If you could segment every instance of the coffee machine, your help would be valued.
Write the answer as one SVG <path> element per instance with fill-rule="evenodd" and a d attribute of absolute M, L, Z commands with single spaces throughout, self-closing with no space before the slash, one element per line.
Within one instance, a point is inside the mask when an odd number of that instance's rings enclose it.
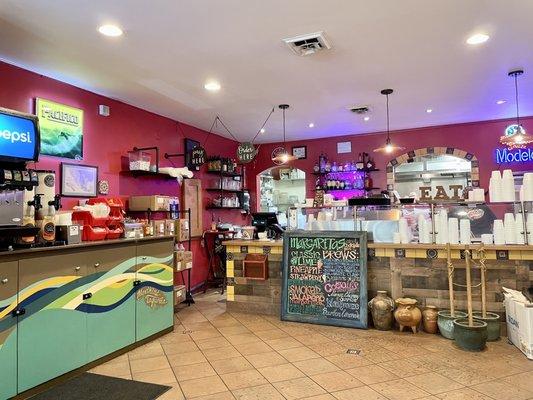
<path fill-rule="evenodd" d="M 34 189 L 38 184 L 38 176 L 36 171 L 28 168 L 27 164 L 38 160 L 40 137 L 38 120 L 37 116 L 16 111 L 0 108 L 0 242 L 0 247 L 10 247 L 18 242 L 22 237 L 31 238 L 38 232 L 34 226 L 25 227 L 24 217 L 28 212 L 28 207 L 35 209 L 40 209 L 40 201 L 33 193 Z"/>

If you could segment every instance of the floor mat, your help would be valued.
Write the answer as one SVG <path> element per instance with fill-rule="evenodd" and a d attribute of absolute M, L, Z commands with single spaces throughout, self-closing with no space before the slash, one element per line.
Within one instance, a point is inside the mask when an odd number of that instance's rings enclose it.
<path fill-rule="evenodd" d="M 84 373 L 31 398 L 33 400 L 120 400 L 154 400 L 170 389 L 171 387 L 105 376 L 92 373 Z"/>

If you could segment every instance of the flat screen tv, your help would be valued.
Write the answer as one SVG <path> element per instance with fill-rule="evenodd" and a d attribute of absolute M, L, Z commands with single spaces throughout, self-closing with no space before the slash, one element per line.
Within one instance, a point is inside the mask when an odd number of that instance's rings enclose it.
<path fill-rule="evenodd" d="M 40 136 L 39 125 L 37 116 L 3 108 L 0 107 L 0 162 L 15 162 L 38 161 L 40 146 Z"/>

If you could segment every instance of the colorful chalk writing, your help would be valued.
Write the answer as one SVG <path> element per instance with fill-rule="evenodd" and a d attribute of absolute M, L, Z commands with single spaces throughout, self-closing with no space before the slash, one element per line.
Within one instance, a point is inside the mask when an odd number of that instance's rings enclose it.
<path fill-rule="evenodd" d="M 297 231 L 286 233 L 284 239 L 282 318 L 286 320 L 366 328 L 367 309 L 366 294 L 366 232 L 309 232 Z"/>

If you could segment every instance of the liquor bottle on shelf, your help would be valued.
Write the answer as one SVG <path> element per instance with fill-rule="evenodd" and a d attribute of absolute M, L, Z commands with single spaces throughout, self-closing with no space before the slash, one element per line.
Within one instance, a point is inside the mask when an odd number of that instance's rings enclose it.
<path fill-rule="evenodd" d="M 365 185 L 364 185 L 366 189 L 374 187 L 373 186 L 373 181 L 369 174 L 368 173 L 365 177 L 365 182 L 364 180 Z"/>
<path fill-rule="evenodd" d="M 321 180 L 322 179 L 318 178 L 317 177 L 315 185 L 315 189 L 321 189 L 322 187 Z"/>
<path fill-rule="evenodd" d="M 332 166 L 331 167 L 331 172 L 336 172 L 338 171 L 338 167 L 336 162 L 333 162 Z"/>
<path fill-rule="evenodd" d="M 316 173 L 320 172 L 320 167 L 318 163 L 315 163 L 313 170 Z"/>
<path fill-rule="evenodd" d="M 327 158 L 325 154 L 324 153 L 321 153 L 320 157 L 319 155 L 319 172 L 326 172 L 326 168 Z"/>
<path fill-rule="evenodd" d="M 364 169 L 364 164 L 363 157 L 362 153 L 359 153 L 358 161 L 356 163 L 356 168 L 357 170 L 361 170 Z"/>
<path fill-rule="evenodd" d="M 371 159 L 373 158 L 368 157 L 366 164 L 366 168 L 369 170 L 370 170 L 374 169 L 374 165 L 375 165 L 373 160 Z"/>
<path fill-rule="evenodd" d="M 327 173 L 331 172 L 331 168 L 332 168 L 331 164 L 329 160 L 327 160 L 325 166 L 325 172 Z"/>

